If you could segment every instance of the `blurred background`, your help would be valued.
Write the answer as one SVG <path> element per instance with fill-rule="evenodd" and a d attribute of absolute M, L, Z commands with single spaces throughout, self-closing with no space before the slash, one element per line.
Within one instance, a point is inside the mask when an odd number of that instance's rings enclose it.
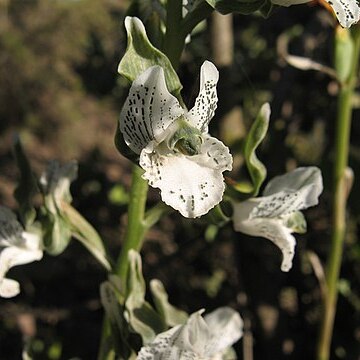
<path fill-rule="evenodd" d="M 245 321 L 245 336 L 236 346 L 239 359 L 313 359 L 320 313 L 320 287 L 322 267 L 329 247 L 331 176 L 337 84 L 325 73 L 295 69 L 287 65 L 283 58 L 287 51 L 331 66 L 333 50 L 333 18 L 322 6 L 305 5 L 278 9 L 267 20 L 257 15 L 226 17 L 215 14 L 191 38 L 184 51 L 179 74 L 184 86 L 183 97 L 189 108 L 194 101 L 199 87 L 199 69 L 205 58 L 214 61 L 220 70 L 218 110 L 210 125 L 212 134 L 217 135 L 233 150 L 235 167 L 230 176 L 236 179 L 245 174 L 241 152 L 243 140 L 261 105 L 266 101 L 271 102 L 272 112 L 269 132 L 259 151 L 259 157 L 268 168 L 268 179 L 302 165 L 317 165 L 323 170 L 325 189 L 318 207 L 307 210 L 308 233 L 298 236 L 293 269 L 288 274 L 280 271 L 281 253 L 270 241 L 234 233 L 230 225 L 221 229 L 208 225 L 204 219 L 189 221 L 175 213 L 162 219 L 147 235 L 142 253 L 145 279 L 158 278 L 162 280 L 173 304 L 189 312 L 204 308 L 210 311 L 219 306 L 228 305 L 240 311 Z M 113 142 L 118 116 L 130 85 L 117 74 L 117 66 L 126 46 L 123 22 L 128 4 L 126 0 L 0 0 L 0 204 L 17 209 L 13 194 L 18 175 L 12 151 L 13 136 L 19 134 L 34 170 L 40 175 L 51 158 L 65 162 L 76 158 L 79 162 L 79 176 L 72 186 L 74 205 L 100 233 L 109 251 L 114 257 L 118 254 L 124 229 L 130 179 L 130 162 L 118 153 Z M 105 272 L 82 246 L 74 239 L 64 253 L 56 257 L 46 255 L 42 261 L 12 269 L 9 275 L 21 281 L 22 293 L 14 299 L 0 299 L 0 360 L 20 359 L 24 340 L 33 337 L 32 350 L 36 359 L 96 359 L 103 315 L 99 295 L 99 284 L 107 278 Z M 340 286 L 340 293 L 333 342 L 333 359 L 360 359 L 360 302 L 359 185 L 355 182 L 350 199 L 347 234 Z M 353 125 L 350 163 L 356 178 L 360 176 L 360 118 L 355 109 Z M 159 200 L 158 190 L 150 189 L 149 206 Z M 355 105 L 360 107 L 360 97 L 356 96 Z"/>

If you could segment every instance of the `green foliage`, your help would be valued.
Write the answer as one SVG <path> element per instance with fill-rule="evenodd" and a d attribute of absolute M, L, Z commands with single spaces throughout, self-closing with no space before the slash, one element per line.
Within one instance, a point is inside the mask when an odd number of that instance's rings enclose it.
<path fill-rule="evenodd" d="M 149 303 L 145 301 L 145 282 L 142 273 L 141 257 L 137 252 L 130 250 L 128 254 L 129 258 L 129 267 L 127 283 L 127 294 L 125 304 L 126 311 L 128 315 L 128 320 L 131 327 L 136 333 L 140 334 L 144 344 L 147 344 L 154 340 L 156 334 L 165 331 L 166 327 L 164 321 L 161 317 L 152 307 Z"/>
<path fill-rule="evenodd" d="M 77 210 L 67 203 L 63 203 L 62 212 L 63 210 L 63 215 L 67 222 L 67 224 L 71 225 L 71 234 L 85 246 L 100 263 L 104 266 L 106 270 L 111 271 L 111 266 L 106 254 L 106 251 L 102 240 L 97 232 L 93 227 Z"/>
<path fill-rule="evenodd" d="M 116 275 L 110 275 L 109 280 L 103 283 L 100 288 L 101 298 L 107 317 L 110 323 L 111 331 L 106 338 L 106 346 L 102 346 L 103 350 L 102 358 L 108 358 L 104 355 L 111 353 L 111 349 L 115 349 L 116 356 L 120 356 L 120 359 L 132 359 L 136 357 L 135 352 L 131 349 L 136 349 L 139 345 L 134 336 L 134 333 L 141 337 L 143 346 L 153 341 L 156 335 L 166 330 L 170 327 L 185 323 L 188 317 L 187 313 L 176 308 L 168 302 L 168 296 L 162 283 L 158 280 L 151 280 L 150 287 L 154 301 L 155 309 L 145 300 L 146 287 L 142 272 L 142 264 L 140 254 L 132 249 L 128 253 L 130 267 L 127 276 L 127 291 L 125 295 L 120 278 Z"/>
<path fill-rule="evenodd" d="M 213 8 L 223 14 L 234 13 L 238 13 L 247 15 L 261 9 L 264 5 L 268 4 L 266 0 L 206 0 Z"/>
<path fill-rule="evenodd" d="M 119 65 L 118 72 L 132 82 L 142 73 L 151 66 L 156 65 L 161 66 L 164 70 L 167 87 L 170 93 L 179 98 L 182 87 L 180 81 L 167 56 L 153 46 L 148 39 L 145 28 L 141 21 L 137 18 L 126 17 L 125 24 L 128 40 L 128 44 L 126 52 Z"/>
<path fill-rule="evenodd" d="M 24 227 L 26 228 L 31 225 L 34 221 L 36 217 L 36 211 L 32 203 L 33 196 L 39 191 L 37 186 L 36 179 L 32 171 L 31 166 L 25 153 L 20 140 L 17 136 L 14 142 L 14 153 L 17 164 L 20 174 L 19 182 L 14 192 L 14 196 L 17 201 L 19 205 L 19 209 L 20 217 Z"/>
<path fill-rule="evenodd" d="M 112 339 L 108 347 L 110 349 L 112 344 L 118 356 L 122 359 L 129 359 L 131 355 L 131 348 L 128 342 L 129 333 L 126 321 L 124 317 L 124 308 L 119 302 L 119 292 L 114 283 L 114 281 L 107 281 L 101 284 L 100 289 L 101 301 L 105 311 L 107 317 L 110 323 L 111 329 L 111 337 L 108 339 Z M 103 353 L 101 358 L 105 358 Z"/>
<path fill-rule="evenodd" d="M 267 132 L 269 123 L 270 113 L 270 106 L 266 102 L 261 108 L 258 115 L 249 132 L 247 136 L 245 141 L 244 154 L 246 164 L 252 183 L 252 187 L 250 192 L 251 196 L 257 196 L 260 188 L 262 184 L 266 177 L 266 168 L 263 164 L 257 157 L 256 150 L 261 143 L 265 136 Z"/>
<path fill-rule="evenodd" d="M 171 327 L 180 324 L 184 324 L 188 318 L 188 314 L 184 311 L 180 310 L 173 306 L 168 302 L 168 296 L 166 292 L 162 283 L 158 280 L 155 279 L 150 282 L 150 287 L 153 297 L 156 308 L 158 312 L 162 317 L 167 325 Z"/>
<path fill-rule="evenodd" d="M 350 74 L 352 66 L 352 56 L 354 49 L 354 44 L 352 38 L 350 34 L 350 30 L 345 28 L 337 27 L 335 34 L 335 43 L 334 66 L 339 80 L 342 84 L 347 80 Z"/>
<path fill-rule="evenodd" d="M 108 271 L 112 269 L 107 257 L 103 242 L 96 231 L 76 209 L 71 206 L 72 198 L 70 191 L 71 182 L 77 177 L 77 162 L 72 162 L 62 165 L 53 160 L 49 165 L 41 177 L 40 181 L 41 189 L 44 199 L 44 205 L 42 209 L 43 217 L 44 241 L 46 250 L 53 255 L 57 255 L 63 252 L 68 245 L 72 236 L 79 240 Z"/>

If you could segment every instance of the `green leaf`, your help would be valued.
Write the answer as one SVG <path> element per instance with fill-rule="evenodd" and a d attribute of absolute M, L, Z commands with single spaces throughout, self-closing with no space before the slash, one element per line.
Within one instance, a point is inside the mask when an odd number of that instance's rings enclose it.
<path fill-rule="evenodd" d="M 350 30 L 342 27 L 338 26 L 335 32 L 335 55 L 334 60 L 335 62 L 334 66 L 339 80 L 342 84 L 347 80 L 351 72 L 354 47 L 354 43 L 350 34 Z"/>
<path fill-rule="evenodd" d="M 267 132 L 269 123 L 270 113 L 271 111 L 268 102 L 261 107 L 258 115 L 249 132 L 245 141 L 244 155 L 247 168 L 252 181 L 252 188 L 250 192 L 251 196 L 257 196 L 259 191 L 260 187 L 265 179 L 267 173 L 266 168 L 261 161 L 257 158 L 256 154 L 256 150 L 264 138 Z"/>
<path fill-rule="evenodd" d="M 22 146 L 20 139 L 17 136 L 14 140 L 14 153 L 17 165 L 19 169 L 20 173 L 20 177 L 19 182 L 14 192 L 14 196 L 17 201 L 19 205 L 19 211 L 21 220 L 25 228 L 31 225 L 34 221 L 36 217 L 36 211 L 32 204 L 32 199 L 35 194 L 39 192 L 36 179 L 32 171 L 30 164 Z"/>
<path fill-rule="evenodd" d="M 188 317 L 187 313 L 171 305 L 168 301 L 168 295 L 161 281 L 155 279 L 150 281 L 150 287 L 153 297 L 156 309 L 162 317 L 167 325 L 171 327 L 175 326 L 179 324 L 183 324 L 187 322 Z"/>
<path fill-rule="evenodd" d="M 127 31 L 128 44 L 126 52 L 119 65 L 118 72 L 132 82 L 147 69 L 152 66 L 157 65 L 161 66 L 164 70 L 167 87 L 169 91 L 180 100 L 180 92 L 182 88 L 180 81 L 167 56 L 153 46 L 148 39 L 145 28 L 141 20 L 135 17 L 126 17 L 125 22 L 126 31 Z"/>
<path fill-rule="evenodd" d="M 63 202 L 62 212 L 63 210 L 63 215 L 66 219 L 67 223 L 71 225 L 71 234 L 85 246 L 94 256 L 105 268 L 106 270 L 110 271 L 111 267 L 110 263 L 107 257 L 106 251 L 102 240 L 97 232 L 89 222 L 74 208 L 69 204 Z"/>
<path fill-rule="evenodd" d="M 100 291 L 101 301 L 105 311 L 106 315 L 109 320 L 111 328 L 111 336 L 113 347 L 120 358 L 125 359 L 129 359 L 131 355 L 132 351 L 130 346 L 128 342 L 129 333 L 128 329 L 128 325 L 123 315 L 124 313 L 124 308 L 119 303 L 117 290 L 113 284 L 109 281 L 103 282 L 100 287 Z"/>
<path fill-rule="evenodd" d="M 145 282 L 142 273 L 141 257 L 136 251 L 130 250 L 128 254 L 129 258 L 129 267 L 127 283 L 127 287 L 128 291 L 126 299 L 125 306 L 128 316 L 128 321 L 134 331 L 140 335 L 145 345 L 153 341 L 156 335 L 157 334 L 166 330 L 167 328 L 158 313 L 152 308 L 150 304 L 145 301 Z"/>
<path fill-rule="evenodd" d="M 266 1 L 267 0 L 206 0 L 213 8 L 222 14 L 237 13 L 247 15 L 252 13 L 262 8 Z"/>

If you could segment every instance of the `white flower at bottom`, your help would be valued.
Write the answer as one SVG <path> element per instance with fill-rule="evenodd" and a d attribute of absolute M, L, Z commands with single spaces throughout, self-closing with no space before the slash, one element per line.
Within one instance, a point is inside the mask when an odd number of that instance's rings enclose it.
<path fill-rule="evenodd" d="M 137 360 L 159 360 L 163 359 L 170 360 L 221 360 L 226 351 L 232 345 L 241 338 L 243 331 L 243 322 L 239 314 L 230 308 L 226 307 L 222 307 L 207 315 L 203 318 L 201 315 L 203 311 L 199 311 L 191 315 L 185 324 L 176 326 L 167 331 L 157 335 L 154 341 L 140 350 Z"/>
<path fill-rule="evenodd" d="M 270 240 L 279 247 L 283 255 L 283 259 L 281 267 L 282 271 L 289 271 L 292 266 L 292 261 L 294 254 L 296 241 L 291 232 L 297 232 L 301 233 L 306 231 L 306 223 L 304 217 L 300 211 L 307 208 L 318 204 L 318 199 L 323 189 L 322 177 L 320 170 L 316 167 L 303 167 L 295 170 L 284 175 L 276 177 L 269 182 L 263 193 L 263 197 L 255 198 L 242 202 L 233 204 L 234 211 L 233 218 L 234 230 L 253 236 L 265 237 Z"/>
<path fill-rule="evenodd" d="M 10 298 L 16 296 L 20 291 L 19 283 L 15 280 L 6 278 L 5 276 L 9 269 L 15 266 L 29 263 L 41 259 L 43 255 L 43 252 L 41 248 L 41 239 L 39 235 L 25 231 L 17 220 L 15 214 L 10 210 L 4 207 L 0 206 L 0 288 L 0 297 Z"/>
<path fill-rule="evenodd" d="M 177 210 L 185 217 L 195 218 L 205 214 L 221 201 L 225 187 L 222 173 L 226 170 L 232 170 L 232 158 L 227 147 L 220 141 L 208 135 L 208 125 L 214 114 L 217 104 L 216 86 L 218 79 L 218 72 L 215 66 L 209 61 L 205 61 L 201 68 L 200 85 L 200 91 L 193 108 L 189 111 L 181 107 L 177 99 L 169 93 L 165 81 L 164 70 L 159 66 L 152 66 L 145 71 L 133 82 L 120 116 L 120 129 L 128 146 L 136 153 L 140 155 L 139 165 L 145 170 L 143 177 L 148 180 L 151 186 L 160 188 L 162 200 Z"/>

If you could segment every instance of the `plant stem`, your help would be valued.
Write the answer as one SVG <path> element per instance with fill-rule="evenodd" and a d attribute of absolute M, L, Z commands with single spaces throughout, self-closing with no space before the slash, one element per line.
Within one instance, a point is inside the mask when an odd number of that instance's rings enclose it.
<path fill-rule="evenodd" d="M 185 36 L 181 30 L 182 12 L 182 0 L 168 0 L 167 3 L 166 31 L 164 39 L 163 52 L 167 55 L 171 62 L 175 70 L 177 69 L 180 61 L 180 57 L 183 49 L 186 35 Z"/>
<path fill-rule="evenodd" d="M 182 0 L 168 0 L 167 10 L 166 29 L 165 37 L 164 38 L 163 51 L 169 58 L 175 70 L 178 68 L 181 55 L 185 43 L 185 39 L 198 24 L 209 16 L 214 9 L 205 1 L 200 3 L 182 19 Z"/>
<path fill-rule="evenodd" d="M 317 360 L 328 360 L 330 356 L 331 341 L 336 311 L 338 288 L 337 289 L 341 265 L 346 226 L 346 204 L 347 200 L 346 177 L 346 169 L 348 161 L 352 112 L 352 99 L 357 79 L 359 55 L 360 53 L 360 30 L 356 25 L 353 31 L 353 41 L 354 47 L 350 74 L 346 82 L 342 84 L 338 98 L 338 105 L 335 135 L 335 159 L 333 176 L 334 186 L 333 199 L 332 222 L 333 226 L 330 253 L 326 270 L 326 280 L 327 290 L 324 298 L 322 319 L 317 352 Z M 345 56 L 349 55 L 344 53 Z"/>
<path fill-rule="evenodd" d="M 197 5 L 195 9 L 194 9 L 184 17 L 184 18 L 181 25 L 181 30 L 184 35 L 185 39 L 187 35 L 190 34 L 193 29 L 202 21 L 209 17 L 210 15 L 214 10 L 206 1 L 203 1 Z"/>
<path fill-rule="evenodd" d="M 128 253 L 131 248 L 137 251 L 141 249 L 142 244 L 145 233 L 144 221 L 145 209 L 147 197 L 148 185 L 147 181 L 142 178 L 143 170 L 138 166 L 134 164 L 132 172 L 132 181 L 130 193 L 130 200 L 128 208 L 128 222 L 124 240 L 122 249 L 114 271 L 120 277 L 124 292 L 126 291 L 126 278 L 129 264 L 128 259 Z"/>

